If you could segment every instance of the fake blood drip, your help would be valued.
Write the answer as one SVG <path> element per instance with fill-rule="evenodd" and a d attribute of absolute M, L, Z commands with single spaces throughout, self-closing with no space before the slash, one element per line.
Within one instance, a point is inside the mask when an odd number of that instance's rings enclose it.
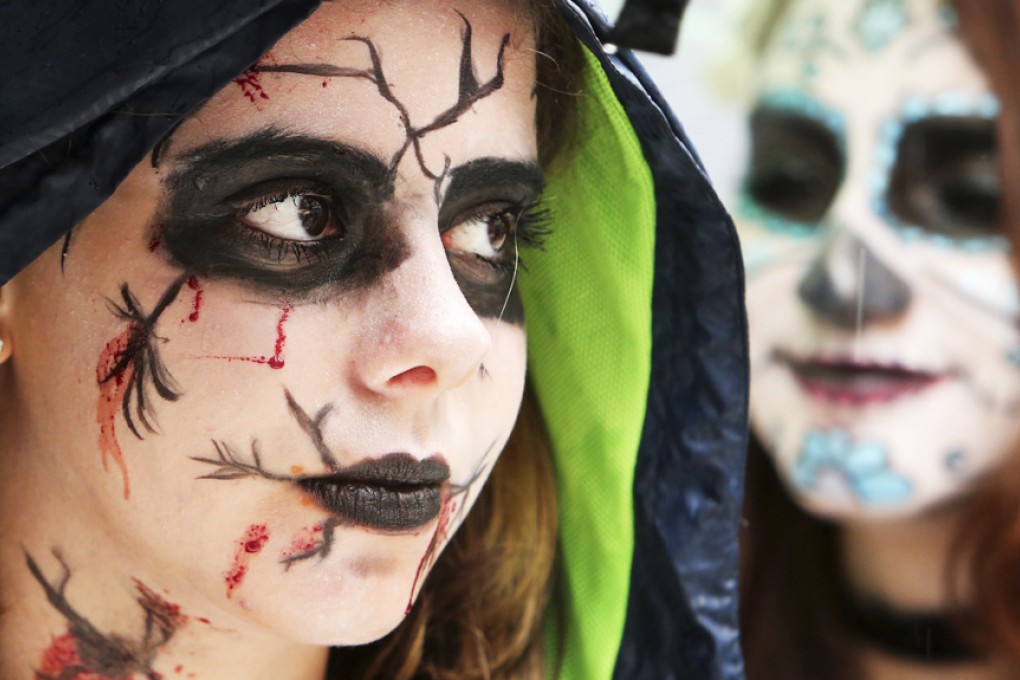
<path fill-rule="evenodd" d="M 116 435 L 116 418 L 121 409 L 124 393 L 133 375 L 134 367 L 133 363 L 128 363 L 122 370 L 114 372 L 115 367 L 128 349 L 131 338 L 136 334 L 136 330 L 130 327 L 107 343 L 100 355 L 96 370 L 100 394 L 97 401 L 97 422 L 99 426 L 99 445 L 103 469 L 107 471 L 110 457 L 120 470 L 123 481 L 123 494 L 125 499 L 129 498 L 130 486 L 125 460 Z"/>
<path fill-rule="evenodd" d="M 161 224 L 157 229 L 155 233 L 150 240 L 147 247 L 150 253 L 154 253 L 158 249 L 162 242 L 163 238 L 163 228 Z"/>
<path fill-rule="evenodd" d="M 280 554 L 281 559 L 285 560 L 296 555 L 302 555 L 313 550 L 322 544 L 323 536 L 323 525 L 320 523 L 309 527 L 303 527 L 292 539 L 289 547 Z"/>
<path fill-rule="evenodd" d="M 262 84 L 262 74 L 259 70 L 259 66 L 275 63 L 271 53 L 268 53 L 232 81 L 241 89 L 242 94 L 246 98 L 259 109 L 258 104 L 260 100 L 269 100 L 268 94 L 266 93 Z"/>
<path fill-rule="evenodd" d="M 187 283 L 188 287 L 194 292 L 194 297 L 192 303 L 192 309 L 188 316 L 181 320 L 181 323 L 189 322 L 194 323 L 199 320 L 203 299 L 204 291 L 198 279 L 194 276 L 189 276 Z"/>
<path fill-rule="evenodd" d="M 228 599 L 232 598 L 233 593 L 242 583 L 248 571 L 250 562 L 262 550 L 270 538 L 266 524 L 260 524 L 250 526 L 239 542 L 234 555 L 232 567 L 225 576 L 225 582 L 227 586 L 226 594 Z"/>
<path fill-rule="evenodd" d="M 272 369 L 282 369 L 285 365 L 283 353 L 287 338 L 285 329 L 285 325 L 293 308 L 292 304 L 285 304 L 281 309 L 281 315 L 276 326 L 276 339 L 272 356 L 228 356 L 218 355 L 204 358 L 218 359 L 231 362 L 235 361 L 267 365 Z"/>
<path fill-rule="evenodd" d="M 434 563 L 438 549 L 446 541 L 450 522 L 457 508 L 457 501 L 448 498 L 444 502 L 441 510 L 435 531 L 424 554 L 421 559 L 413 582 L 407 606 L 405 610 L 405 616 L 410 614 L 413 608 L 414 598 L 425 571 Z"/>
<path fill-rule="evenodd" d="M 261 73 L 253 68 L 249 68 L 240 75 L 234 79 L 234 83 L 239 86 L 244 96 L 251 102 L 257 106 L 258 100 L 268 100 L 269 98 L 264 89 L 261 83 Z"/>

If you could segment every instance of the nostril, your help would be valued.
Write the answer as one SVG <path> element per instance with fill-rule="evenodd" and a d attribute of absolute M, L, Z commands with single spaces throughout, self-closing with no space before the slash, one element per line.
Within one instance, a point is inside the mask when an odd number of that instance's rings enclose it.
<path fill-rule="evenodd" d="M 417 366 L 400 373 L 390 378 L 386 383 L 390 386 L 401 386 L 432 385 L 437 379 L 436 372 L 431 368 L 427 366 Z"/>

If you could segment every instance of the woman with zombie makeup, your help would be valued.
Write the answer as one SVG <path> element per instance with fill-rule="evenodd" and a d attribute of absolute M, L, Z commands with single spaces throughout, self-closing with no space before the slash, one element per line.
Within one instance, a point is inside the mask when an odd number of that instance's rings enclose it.
<path fill-rule="evenodd" d="M 55 0 L 0 7 L 0 43 L 6 63 L 0 114 L 0 483 L 0 676 L 13 679 L 236 678 L 740 678 L 741 661 L 735 633 L 736 527 L 744 444 L 745 339 L 737 239 L 678 124 L 629 52 L 604 47 L 611 28 L 594 7 L 580 2 L 313 0 L 82 3 Z"/>
<path fill-rule="evenodd" d="M 1020 394 L 1018 298 L 1012 259 L 1020 223 L 1014 195 L 999 192 L 1018 178 L 1016 40 L 1020 4 L 1007 0 L 976 3 L 927 0 L 794 0 L 758 7 L 758 95 L 751 117 L 752 148 L 739 221 L 747 268 L 752 377 L 751 416 L 754 441 L 749 462 L 744 536 L 742 632 L 750 679 L 883 678 L 1015 678 L 1015 665 L 988 633 L 1004 593 L 1012 593 L 1015 571 L 987 572 L 987 549 L 1010 534 L 992 521 L 992 506 L 1004 520 L 1002 495 L 982 500 L 981 486 L 996 476 L 1015 445 Z"/>

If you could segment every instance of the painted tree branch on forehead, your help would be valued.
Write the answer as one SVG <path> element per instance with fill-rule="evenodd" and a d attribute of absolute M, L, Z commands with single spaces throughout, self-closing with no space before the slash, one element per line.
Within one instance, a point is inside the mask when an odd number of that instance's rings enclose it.
<path fill-rule="evenodd" d="M 389 165 L 390 176 L 395 176 L 399 164 L 409 149 L 413 149 L 418 164 L 423 174 L 428 178 L 435 181 L 435 199 L 439 203 L 442 183 L 450 169 L 450 158 L 445 156 L 443 169 L 437 173 L 428 167 L 421 146 L 422 139 L 430 133 L 453 124 L 476 103 L 500 89 L 504 83 L 504 53 L 510 41 L 510 33 L 503 34 L 497 56 L 495 74 L 484 83 L 479 82 L 472 54 L 472 24 L 459 10 L 458 13 L 464 23 L 459 71 L 458 97 L 456 102 L 438 115 L 429 123 L 419 126 L 413 125 L 408 109 L 392 91 L 387 80 L 378 48 L 370 38 L 355 36 L 345 39 L 363 43 L 367 48 L 371 63 L 369 70 L 323 64 L 302 64 L 280 65 L 257 64 L 252 67 L 253 71 L 271 73 L 290 73 L 314 76 L 318 78 L 363 78 L 373 83 L 383 98 L 397 109 L 406 138 L 399 150 L 395 152 Z"/>

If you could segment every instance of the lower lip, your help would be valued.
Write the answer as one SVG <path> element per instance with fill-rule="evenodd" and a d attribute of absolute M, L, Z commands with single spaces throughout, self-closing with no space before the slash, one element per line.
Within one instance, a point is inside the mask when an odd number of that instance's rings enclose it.
<path fill-rule="evenodd" d="M 349 482 L 333 482 L 320 479 L 308 478 L 296 483 L 327 511 L 353 524 L 376 530 L 395 532 L 415 531 L 435 520 L 441 510 L 442 502 L 441 486 L 437 485 L 407 486 L 387 486 L 369 483 Z"/>
<path fill-rule="evenodd" d="M 885 403 L 922 391 L 940 381 L 942 376 L 923 374 L 889 374 L 863 369 L 854 374 L 831 378 L 817 375 L 817 371 L 794 367 L 793 372 L 796 380 L 801 389 L 814 399 L 834 404 L 858 406 Z"/>

